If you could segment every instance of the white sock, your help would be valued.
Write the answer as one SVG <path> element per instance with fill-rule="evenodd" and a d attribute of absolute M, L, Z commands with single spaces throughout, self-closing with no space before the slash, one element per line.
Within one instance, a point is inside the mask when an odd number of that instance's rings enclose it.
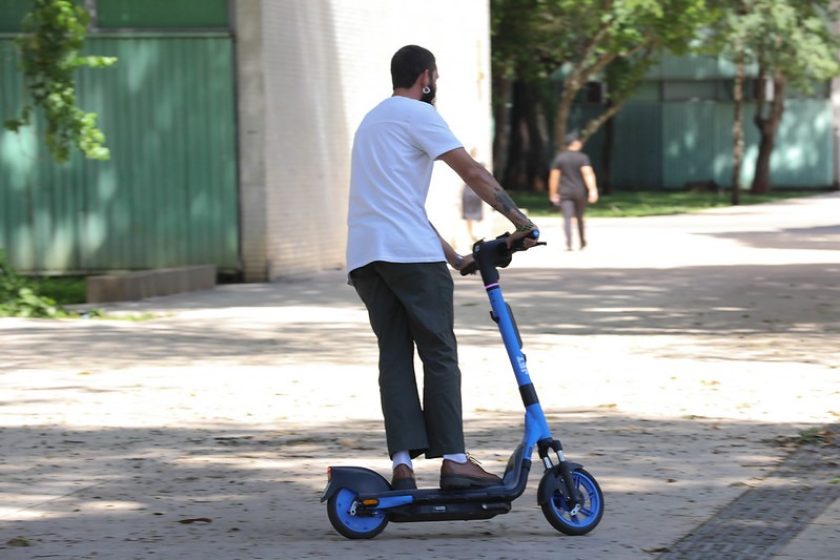
<path fill-rule="evenodd" d="M 465 464 L 467 461 L 467 457 L 465 453 L 458 453 L 456 454 L 444 454 L 442 459 L 453 461 L 460 464 Z"/>
<path fill-rule="evenodd" d="M 407 465 L 410 469 L 414 470 L 413 469 L 412 461 L 408 450 L 400 451 L 395 452 L 392 458 L 393 462 L 392 468 L 396 468 L 398 465 L 403 464 Z"/>

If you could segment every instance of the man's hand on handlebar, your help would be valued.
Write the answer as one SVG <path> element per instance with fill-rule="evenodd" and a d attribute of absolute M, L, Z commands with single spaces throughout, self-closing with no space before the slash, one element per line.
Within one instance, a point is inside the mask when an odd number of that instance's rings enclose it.
<path fill-rule="evenodd" d="M 517 232 L 513 234 L 507 233 L 498 236 L 495 240 L 488 242 L 481 240 L 474 245 L 473 254 L 463 257 L 458 265 L 453 267 L 460 271 L 461 275 L 465 276 L 477 272 L 478 268 L 475 258 L 476 250 L 480 247 L 493 246 L 489 253 L 482 253 L 495 260 L 492 266 L 507 267 L 511 260 L 512 252 L 523 251 L 538 245 L 547 245 L 539 240 L 539 231 L 535 228 L 528 231 Z"/>
<path fill-rule="evenodd" d="M 531 234 L 539 229 L 531 222 L 528 226 L 518 227 L 516 231 L 508 236 L 507 241 L 507 246 L 510 250 L 521 240 L 521 246 L 524 251 L 538 244 L 538 234 Z"/>
<path fill-rule="evenodd" d="M 474 265 L 474 257 L 472 254 L 468 254 L 461 257 L 452 267 L 457 270 L 462 272 L 462 275 L 468 274 L 475 271 L 477 269 Z M 470 272 L 463 272 L 466 270 L 464 269 L 472 271 Z"/>

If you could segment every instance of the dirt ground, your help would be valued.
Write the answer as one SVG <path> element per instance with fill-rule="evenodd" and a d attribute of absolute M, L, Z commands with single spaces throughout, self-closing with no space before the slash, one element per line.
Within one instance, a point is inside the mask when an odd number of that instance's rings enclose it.
<path fill-rule="evenodd" d="M 537 464 L 525 495 L 514 503 L 512 513 L 488 521 L 392 524 L 374 541 L 348 542 L 332 530 L 320 499 L 329 465 L 361 465 L 388 474 L 376 379 L 376 348 L 363 307 L 339 270 L 269 284 L 229 285 L 210 291 L 115 305 L 110 313 L 154 313 L 153 320 L 0 320 L 0 556 L 5 560 L 41 558 L 394 558 L 409 552 L 427 558 L 525 558 L 554 552 L 568 559 L 653 558 L 772 474 L 804 430 L 839 421 L 840 398 L 840 196 L 834 195 L 672 217 L 589 220 L 590 246 L 584 251 L 564 252 L 560 220 L 547 218 L 539 224 L 550 246 L 529 251 L 502 272 L 502 287 L 517 318 L 536 391 L 570 457 L 596 476 L 605 493 L 606 513 L 599 527 L 586 537 L 563 537 L 549 526 L 536 504 Z M 456 330 L 459 340 L 468 449 L 491 471 L 500 472 L 521 436 L 521 401 L 478 278 L 456 278 Z M 821 558 L 840 544 L 835 505 L 810 520 L 834 526 L 823 547 L 802 558 Z M 439 462 L 419 460 L 416 464 L 420 485 L 436 485 Z M 805 545 L 793 535 L 784 558 L 796 558 Z"/>

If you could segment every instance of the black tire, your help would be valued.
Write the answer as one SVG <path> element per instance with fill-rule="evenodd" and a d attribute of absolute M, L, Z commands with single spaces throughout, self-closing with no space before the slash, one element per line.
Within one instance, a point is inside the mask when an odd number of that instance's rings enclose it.
<path fill-rule="evenodd" d="M 327 511 L 330 522 L 337 532 L 349 539 L 370 539 L 382 532 L 388 523 L 388 517 L 384 514 L 369 516 L 357 516 L 350 513 L 351 507 L 357 496 L 357 492 L 341 487 L 334 495 L 330 497 L 327 503 Z"/>
<path fill-rule="evenodd" d="M 577 514 L 571 515 L 566 500 L 565 489 L 562 481 L 553 470 L 546 472 L 540 485 L 541 491 L 547 495 L 541 505 L 544 516 L 555 529 L 567 535 L 576 536 L 587 534 L 599 524 L 604 512 L 604 501 L 603 494 L 595 478 L 584 469 L 578 468 L 573 473 L 574 484 L 582 498 L 581 508 Z"/>

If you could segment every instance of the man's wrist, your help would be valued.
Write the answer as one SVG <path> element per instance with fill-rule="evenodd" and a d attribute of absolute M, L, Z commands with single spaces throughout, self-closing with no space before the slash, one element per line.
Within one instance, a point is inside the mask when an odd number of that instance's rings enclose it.
<path fill-rule="evenodd" d="M 464 257 L 458 254 L 457 253 L 454 259 L 454 265 L 453 263 L 454 268 L 459 270 L 461 269 L 463 265 Z"/>

